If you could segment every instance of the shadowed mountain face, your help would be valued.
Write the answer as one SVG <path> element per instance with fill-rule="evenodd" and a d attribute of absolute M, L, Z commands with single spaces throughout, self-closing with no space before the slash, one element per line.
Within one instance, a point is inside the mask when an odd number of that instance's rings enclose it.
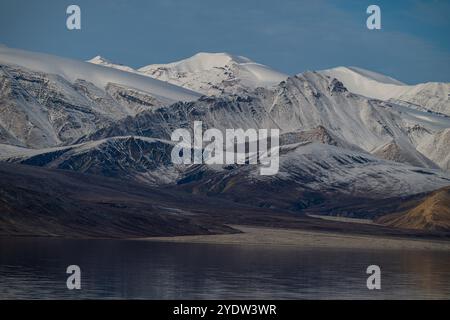
<path fill-rule="evenodd" d="M 3 163 L 0 167 L 0 235 L 27 235 L 73 237 L 100 237 L 111 238 L 138 237 L 197 234 L 222 233 L 235 232 L 232 228 L 225 226 L 219 219 L 216 223 L 208 214 L 214 205 L 206 199 L 168 190 L 153 188 L 137 183 L 68 171 L 53 170 L 29 166 Z M 216 214 L 238 214 L 243 209 L 232 204 L 228 205 L 215 202 L 221 208 Z M 264 210 L 259 211 L 264 216 Z"/>
<path fill-rule="evenodd" d="M 380 226 L 353 224 L 318 219 L 280 209 L 275 210 L 242 204 L 218 198 L 213 198 L 185 193 L 174 188 L 154 188 L 144 184 L 69 171 L 50 169 L 23 165 L 0 163 L 0 235 L 19 236 L 48 236 L 72 238 L 87 238 L 91 237 L 112 238 L 135 238 L 139 237 L 234 233 L 238 231 L 229 226 L 235 224 L 339 232 L 348 232 L 358 234 L 448 238 L 447 233 L 435 234 L 419 231 L 413 233 Z"/>
<path fill-rule="evenodd" d="M 410 229 L 427 230 L 450 231 L 450 188 L 446 187 L 435 191 L 421 198 L 419 203 L 406 211 L 395 213 L 380 217 L 376 222 L 389 226 Z"/>
<path fill-rule="evenodd" d="M 179 169 L 172 165 L 170 154 L 173 147 L 173 143 L 169 141 L 140 137 L 130 137 L 117 137 L 65 147 L 47 149 L 42 152 L 34 152 L 9 159 L 10 162 L 16 162 L 29 165 L 41 166 L 49 168 L 65 169 L 80 172 L 99 175 L 109 177 L 113 177 L 145 182 L 154 185 L 169 183 L 179 176 Z"/>

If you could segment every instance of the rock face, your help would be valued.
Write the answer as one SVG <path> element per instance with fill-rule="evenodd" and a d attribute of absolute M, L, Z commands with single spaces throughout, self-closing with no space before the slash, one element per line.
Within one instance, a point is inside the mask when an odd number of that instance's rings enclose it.
<path fill-rule="evenodd" d="M 418 205 L 406 211 L 383 216 L 376 221 L 379 223 L 389 226 L 400 228 L 424 230 L 443 231 L 450 231 L 450 187 L 446 187 L 435 191 L 423 198 Z"/>
<path fill-rule="evenodd" d="M 170 155 L 173 147 L 173 143 L 169 141 L 140 137 L 126 136 L 128 137 L 116 137 L 64 147 L 52 148 L 41 151 L 33 151 L 7 159 L 6 161 L 50 168 L 73 170 L 79 172 L 118 178 L 129 179 L 145 182 L 149 184 L 155 185 L 173 182 L 179 175 L 179 171 L 177 167 L 172 164 Z"/>

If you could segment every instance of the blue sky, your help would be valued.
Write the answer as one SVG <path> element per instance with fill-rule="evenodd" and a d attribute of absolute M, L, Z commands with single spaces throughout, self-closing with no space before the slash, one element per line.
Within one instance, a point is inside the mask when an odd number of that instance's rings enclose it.
<path fill-rule="evenodd" d="M 388 1 L 342 0 L 338 1 L 326 0 L 307 1 L 299 0 L 125 0 L 42 0 L 36 1 L 14 0 L 0 0 L 0 42 L 8 46 L 85 60 L 99 54 L 113 61 L 134 67 L 155 63 L 163 63 L 186 58 L 200 51 L 213 52 L 226 52 L 245 56 L 290 74 L 342 65 L 353 65 L 387 74 L 408 83 L 431 81 L 450 81 L 450 0 L 406 0 Z M 80 5 L 82 13 L 82 31 L 70 31 L 66 29 L 66 7 L 71 4 Z M 374 3 L 381 7 L 382 29 L 371 31 L 366 28 L 366 7 Z"/>

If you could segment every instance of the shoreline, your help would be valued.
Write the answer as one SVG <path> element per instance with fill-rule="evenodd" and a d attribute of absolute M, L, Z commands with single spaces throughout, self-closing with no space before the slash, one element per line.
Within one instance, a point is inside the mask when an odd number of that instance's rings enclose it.
<path fill-rule="evenodd" d="M 229 226 L 242 232 L 241 233 L 208 235 L 198 235 L 163 237 L 152 237 L 131 239 L 129 240 L 163 242 L 186 243 L 193 243 L 233 245 L 272 246 L 277 246 L 295 248 L 325 248 L 348 249 L 367 249 L 416 250 L 437 250 L 450 251 L 450 241 L 449 241 L 403 238 L 365 235 L 345 234 L 331 232 L 276 228 L 247 226 L 239 225 L 231 225 Z"/>

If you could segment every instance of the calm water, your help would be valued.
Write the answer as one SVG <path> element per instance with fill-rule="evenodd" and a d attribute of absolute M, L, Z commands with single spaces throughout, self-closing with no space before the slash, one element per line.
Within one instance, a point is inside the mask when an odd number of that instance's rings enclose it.
<path fill-rule="evenodd" d="M 154 299 L 297 299 L 301 298 L 316 299 L 336 298 L 341 299 L 377 299 L 394 298 L 419 299 L 450 298 L 450 252 L 412 251 L 367 251 L 318 249 L 314 250 L 304 250 L 293 248 L 145 242 L 141 241 L 31 239 L 0 239 L 0 299 L 25 298 L 38 299 L 53 298 L 113 298 Z M 382 291 L 369 291 L 366 287 L 366 267 L 372 264 L 378 264 L 382 270 Z M 82 290 L 66 290 L 66 267 L 72 264 L 80 265 L 82 272 Z"/>

